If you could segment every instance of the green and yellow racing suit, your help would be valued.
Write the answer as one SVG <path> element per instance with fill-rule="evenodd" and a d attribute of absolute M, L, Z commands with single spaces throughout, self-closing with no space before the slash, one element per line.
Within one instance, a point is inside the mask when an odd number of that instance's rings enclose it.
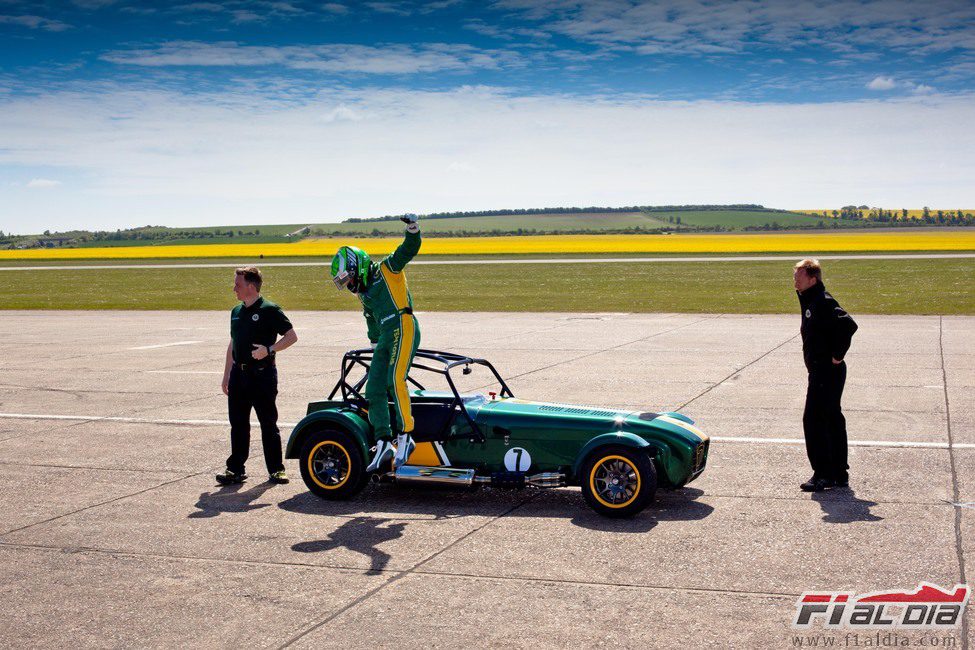
<path fill-rule="evenodd" d="M 367 379 L 365 395 L 369 403 L 369 419 L 376 439 L 390 439 L 392 435 L 388 405 L 389 394 L 392 393 L 399 433 L 410 433 L 414 428 L 409 393 L 406 380 L 411 363 L 420 341 L 420 329 L 412 309 L 413 303 L 404 271 L 405 266 L 419 251 L 421 244 L 421 234 L 406 231 L 404 242 L 379 263 L 371 263 L 365 290 L 357 294 L 362 302 L 368 330 L 368 336 L 375 348 Z"/>

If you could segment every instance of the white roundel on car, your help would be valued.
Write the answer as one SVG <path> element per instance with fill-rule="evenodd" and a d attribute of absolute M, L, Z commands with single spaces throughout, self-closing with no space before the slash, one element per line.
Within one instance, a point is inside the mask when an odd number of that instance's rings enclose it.
<path fill-rule="evenodd" d="M 504 463 L 506 470 L 514 472 L 525 472 L 531 467 L 531 457 L 527 449 L 516 447 L 508 450 L 504 457 Z"/>

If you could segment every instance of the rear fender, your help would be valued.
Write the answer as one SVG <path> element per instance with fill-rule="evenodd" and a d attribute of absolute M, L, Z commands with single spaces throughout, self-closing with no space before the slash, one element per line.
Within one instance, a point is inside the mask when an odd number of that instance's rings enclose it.
<path fill-rule="evenodd" d="M 359 445 L 363 458 L 369 458 L 369 449 L 373 444 L 370 424 L 352 409 L 329 409 L 310 413 L 297 424 L 290 435 L 286 448 L 285 457 L 291 459 L 298 457 L 305 440 L 313 433 L 327 429 L 337 429 L 349 434 Z"/>

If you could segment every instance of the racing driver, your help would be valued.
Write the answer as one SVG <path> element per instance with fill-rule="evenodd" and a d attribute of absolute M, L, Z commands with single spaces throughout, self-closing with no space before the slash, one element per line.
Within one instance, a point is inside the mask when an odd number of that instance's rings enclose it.
<path fill-rule="evenodd" d="M 410 434 L 414 427 L 409 394 L 406 381 L 411 362 L 420 342 L 420 329 L 413 311 L 413 300 L 408 288 L 404 268 L 420 249 L 421 237 L 416 215 L 410 214 L 399 218 L 407 224 L 403 243 L 391 254 L 378 263 L 373 262 L 365 251 L 352 246 L 342 246 L 332 260 L 330 274 L 338 290 L 347 289 L 361 299 L 368 335 L 374 351 L 368 374 L 365 395 L 369 405 L 368 417 L 377 441 L 375 454 L 365 471 L 373 472 L 392 457 L 394 470 L 406 462 L 415 446 Z M 394 448 L 387 396 L 392 393 L 399 434 Z"/>

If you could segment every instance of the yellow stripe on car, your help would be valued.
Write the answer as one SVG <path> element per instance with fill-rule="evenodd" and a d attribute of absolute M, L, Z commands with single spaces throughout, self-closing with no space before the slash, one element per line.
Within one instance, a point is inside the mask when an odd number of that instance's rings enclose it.
<path fill-rule="evenodd" d="M 438 466 L 442 464 L 433 443 L 431 442 L 417 442 L 414 450 L 406 463 L 410 465 L 429 466 Z"/>
<path fill-rule="evenodd" d="M 660 421 L 675 425 L 699 437 L 703 441 L 709 439 L 707 435 L 694 426 L 682 420 L 664 415 L 660 415 L 655 419 Z"/>

